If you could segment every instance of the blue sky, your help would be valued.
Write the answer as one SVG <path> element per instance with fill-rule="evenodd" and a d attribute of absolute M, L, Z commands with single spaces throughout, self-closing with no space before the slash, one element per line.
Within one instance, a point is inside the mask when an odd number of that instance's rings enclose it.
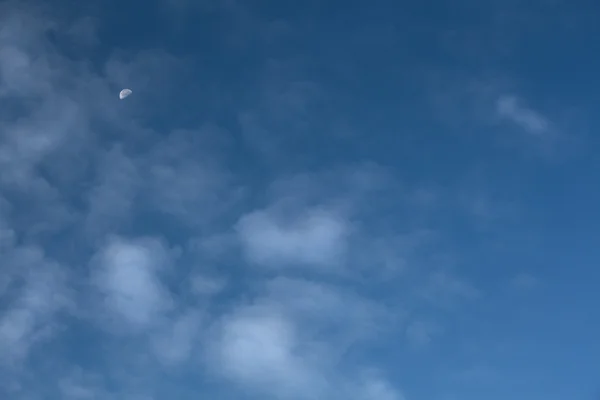
<path fill-rule="evenodd" d="M 410 3 L 387 1 L 324 1 L 156 0 L 124 2 L 11 1 L 0 4 L 0 395 L 10 399 L 91 400 L 118 399 L 365 400 L 594 399 L 600 389 L 598 367 L 600 355 L 599 270 L 600 199 L 597 124 L 600 10 L 594 1 L 474 1 Z M 118 92 L 131 87 L 133 95 L 120 102 Z"/>

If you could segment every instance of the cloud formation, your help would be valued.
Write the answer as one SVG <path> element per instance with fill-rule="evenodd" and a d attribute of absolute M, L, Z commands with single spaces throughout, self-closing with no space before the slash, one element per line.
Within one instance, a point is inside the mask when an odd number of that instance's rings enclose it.
<path fill-rule="evenodd" d="M 508 95 L 509 96 L 502 96 L 497 100 L 496 107 L 497 112 L 500 117 L 518 126 L 530 134 L 540 135 L 546 132 L 550 127 L 550 123 L 545 117 L 521 104 L 521 102 L 516 97 Z"/>
<path fill-rule="evenodd" d="M 169 295 L 160 282 L 160 272 L 170 263 L 167 251 L 159 242 L 150 239 L 131 242 L 125 241 L 116 238 L 109 241 L 97 254 L 98 263 L 90 268 L 94 271 L 93 280 L 99 291 L 104 305 L 111 313 L 119 326 L 130 326 L 134 329 L 146 329 L 171 307 Z"/>
<path fill-rule="evenodd" d="M 414 382 L 448 364 L 468 370 L 485 358 L 470 347 L 474 333 L 488 329 L 484 304 L 495 306 L 502 291 L 482 277 L 481 270 L 516 288 L 532 287 L 538 279 L 493 262 L 514 233 L 499 223 L 503 201 L 484 187 L 465 192 L 461 185 L 463 172 L 442 156 L 453 152 L 445 144 L 419 147 L 434 141 L 404 132 L 421 130 L 407 118 L 401 130 L 390 129 L 399 114 L 369 100 L 354 104 L 349 99 L 368 79 L 335 92 L 336 72 L 311 73 L 323 68 L 307 54 L 299 58 L 280 53 L 280 38 L 310 35 L 313 23 L 272 21 L 239 2 L 204 2 L 200 5 L 176 0 L 174 18 L 187 18 L 182 9 L 241 23 L 229 36 L 195 31 L 193 37 L 214 37 L 218 53 L 201 40 L 204 52 L 186 52 L 168 40 L 162 49 L 121 36 L 117 41 L 92 6 L 80 17 L 31 2 L 0 5 L 0 396 L 22 399 L 99 399 L 220 398 L 301 400 L 334 399 L 365 400 L 409 400 L 436 397 Z M 525 107 L 521 97 L 505 96 L 494 102 L 496 115 L 533 134 L 544 135 L 552 124 L 543 115 Z M 262 59 L 239 67 L 248 45 Z M 116 95 L 124 85 L 133 87 L 134 94 L 122 102 Z M 436 345 L 450 343 L 438 360 L 432 355 Z M 377 48 L 371 38 L 364 38 L 359 48 Z M 351 126 L 355 134 L 340 134 L 339 126 Z M 380 29 L 360 28 L 382 39 Z M 414 378 L 405 366 L 414 367 L 421 377 Z M 116 41 L 119 48 L 103 47 Z M 427 370 L 423 360 L 433 360 Z"/>
<path fill-rule="evenodd" d="M 346 223 L 325 210 L 308 210 L 302 215 L 291 216 L 296 220 L 286 221 L 284 216 L 280 217 L 275 212 L 257 211 L 243 217 L 239 222 L 238 229 L 244 250 L 251 262 L 267 266 L 283 266 L 287 264 L 300 264 L 327 269 L 335 266 L 343 255 L 347 230 Z"/>

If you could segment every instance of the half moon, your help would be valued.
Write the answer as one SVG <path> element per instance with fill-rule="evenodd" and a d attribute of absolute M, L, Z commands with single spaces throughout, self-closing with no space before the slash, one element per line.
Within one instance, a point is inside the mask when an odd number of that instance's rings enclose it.
<path fill-rule="evenodd" d="M 128 89 L 124 89 L 120 91 L 119 96 L 119 97 L 121 100 L 126 98 L 127 97 L 132 94 L 132 90 Z"/>

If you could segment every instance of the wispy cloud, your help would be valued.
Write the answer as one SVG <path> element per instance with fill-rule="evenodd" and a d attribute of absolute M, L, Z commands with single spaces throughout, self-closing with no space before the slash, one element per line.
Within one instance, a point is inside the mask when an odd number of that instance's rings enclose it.
<path fill-rule="evenodd" d="M 497 99 L 496 106 L 496 111 L 498 116 L 516 125 L 530 134 L 541 135 L 548 131 L 551 125 L 548 119 L 541 114 L 525 106 L 520 99 L 512 95 L 505 95 Z"/>

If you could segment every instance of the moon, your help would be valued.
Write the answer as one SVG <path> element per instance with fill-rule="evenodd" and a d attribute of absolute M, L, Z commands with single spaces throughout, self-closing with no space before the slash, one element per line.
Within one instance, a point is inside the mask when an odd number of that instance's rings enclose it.
<path fill-rule="evenodd" d="M 132 94 L 132 90 L 128 89 L 124 89 L 120 91 L 119 96 L 119 97 L 121 100 L 126 98 L 127 97 Z"/>

